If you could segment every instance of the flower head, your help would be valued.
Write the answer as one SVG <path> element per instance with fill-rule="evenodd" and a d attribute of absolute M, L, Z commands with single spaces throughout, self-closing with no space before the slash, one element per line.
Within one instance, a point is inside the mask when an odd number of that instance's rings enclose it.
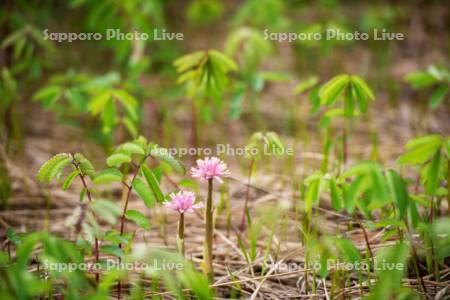
<path fill-rule="evenodd" d="M 198 208 L 202 207 L 202 204 L 194 204 L 195 198 L 195 196 L 193 192 L 185 191 L 179 191 L 181 192 L 169 194 L 171 195 L 170 196 L 171 200 L 167 202 L 164 203 L 165 207 L 172 209 L 179 212 L 179 213 L 192 212 L 194 208 Z"/>
<path fill-rule="evenodd" d="M 191 173 L 192 177 L 204 180 L 215 179 L 220 183 L 223 183 L 221 177 L 226 177 L 231 176 L 226 164 L 217 157 L 206 157 L 205 159 L 201 159 L 197 160 L 197 168 L 193 167 L 191 169 Z"/>

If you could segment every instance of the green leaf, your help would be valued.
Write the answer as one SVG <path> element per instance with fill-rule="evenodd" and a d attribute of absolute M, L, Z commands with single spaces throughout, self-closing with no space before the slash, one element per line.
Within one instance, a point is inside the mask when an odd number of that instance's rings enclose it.
<path fill-rule="evenodd" d="M 140 145 L 134 142 L 129 142 L 124 144 L 123 144 L 121 148 L 126 151 L 133 154 L 138 154 L 145 155 L 145 148 L 144 148 Z"/>
<path fill-rule="evenodd" d="M 113 168 L 109 168 L 104 170 L 103 170 L 96 175 L 94 179 L 94 183 L 97 184 L 106 184 L 114 182 L 122 182 L 123 176 L 121 172 L 117 169 Z"/>
<path fill-rule="evenodd" d="M 49 182 L 68 165 L 71 163 L 72 159 L 70 155 L 66 153 L 60 153 L 50 158 L 47 162 L 43 164 L 39 170 L 37 175 L 37 179 L 41 182 L 45 181 Z"/>
<path fill-rule="evenodd" d="M 225 71 L 226 72 L 227 71 L 238 70 L 238 66 L 236 64 L 232 59 L 227 56 L 216 50 L 209 50 L 208 53 L 210 57 L 222 66 L 224 72 Z"/>
<path fill-rule="evenodd" d="M 294 89 L 294 95 L 296 95 L 300 94 L 309 89 L 313 87 L 317 84 L 319 80 L 317 76 L 312 76 L 307 79 L 299 83 Z"/>
<path fill-rule="evenodd" d="M 111 92 L 109 91 L 104 91 L 93 98 L 89 103 L 88 109 L 93 115 L 97 115 L 102 111 L 104 110 L 107 104 L 111 98 Z"/>
<path fill-rule="evenodd" d="M 141 166 L 141 169 L 146 180 L 153 193 L 153 194 L 157 201 L 161 203 L 164 202 L 164 196 L 161 190 L 158 182 L 154 174 L 150 168 L 146 165 L 145 164 Z"/>
<path fill-rule="evenodd" d="M 321 184 L 321 180 L 322 180 L 320 176 L 316 176 L 318 177 L 313 179 L 309 182 L 307 192 L 305 200 L 305 210 L 306 212 L 310 212 L 312 208 L 313 204 L 318 203 L 320 195 Z"/>
<path fill-rule="evenodd" d="M 347 262 L 352 263 L 358 262 L 362 259 L 358 250 L 355 246 L 353 242 L 347 239 L 341 239 L 336 239 L 335 241 L 338 248 L 343 255 L 344 260 Z"/>
<path fill-rule="evenodd" d="M 125 215 L 126 218 L 132 221 L 138 225 L 140 227 L 146 230 L 149 230 L 151 226 L 151 225 L 147 217 L 146 217 L 141 213 L 135 210 L 128 210 Z"/>
<path fill-rule="evenodd" d="M 438 135 L 429 135 L 415 139 L 409 142 L 405 146 L 407 152 L 400 157 L 397 162 L 400 164 L 422 164 L 428 161 L 442 144 L 442 138 Z"/>
<path fill-rule="evenodd" d="M 166 163 L 171 166 L 174 170 L 180 174 L 184 174 L 185 172 L 185 168 L 183 164 L 172 156 L 167 149 L 157 147 L 159 148 L 152 149 L 150 152 L 151 156 L 152 156 Z"/>
<path fill-rule="evenodd" d="M 128 155 L 121 153 L 114 153 L 107 158 L 106 162 L 109 167 L 114 167 L 112 166 L 118 167 L 124 163 L 127 163 L 132 161 L 131 157 Z"/>
<path fill-rule="evenodd" d="M 177 73 L 182 73 L 191 68 L 199 64 L 201 60 L 202 59 L 203 59 L 205 55 L 205 51 L 198 51 L 183 56 L 175 60 L 174 64 L 177 68 Z"/>
<path fill-rule="evenodd" d="M 435 90 L 431 96 L 430 101 L 430 107 L 431 109 L 435 109 L 441 102 L 445 97 L 449 90 L 448 84 L 447 84 L 439 86 L 436 90 Z"/>
<path fill-rule="evenodd" d="M 433 195 L 435 194 L 439 185 L 439 172 L 441 157 L 441 153 L 440 149 L 438 150 L 437 150 L 428 168 L 426 182 L 426 189 L 428 194 Z"/>
<path fill-rule="evenodd" d="M 414 73 L 410 73 L 405 76 L 405 81 L 409 83 L 415 89 L 419 89 L 423 88 L 428 87 L 437 83 L 439 81 L 434 77 L 426 72 L 412 72 Z"/>
<path fill-rule="evenodd" d="M 428 135 L 416 138 L 411 140 L 406 143 L 405 148 L 408 150 L 412 150 L 416 148 L 428 145 L 432 145 L 435 147 L 439 147 L 442 142 L 442 138 L 440 135 L 436 134 L 431 134 L 433 135 Z"/>
<path fill-rule="evenodd" d="M 75 160 L 79 163 L 79 167 L 82 173 L 88 176 L 92 179 L 95 178 L 96 174 L 94 167 L 90 161 L 83 155 L 79 153 L 76 153 L 74 156 Z"/>
<path fill-rule="evenodd" d="M 111 201 L 101 199 L 91 202 L 89 205 L 92 211 L 96 213 L 96 215 L 105 221 L 111 224 L 115 224 L 117 220 L 118 217 L 121 216 L 122 211 L 120 207 L 115 203 Z"/>
<path fill-rule="evenodd" d="M 352 213 L 354 209 L 356 201 L 357 198 L 360 192 L 360 188 L 362 187 L 363 179 L 364 181 L 364 176 L 358 176 L 349 186 L 345 186 L 343 192 L 344 190 L 344 201 L 345 207 L 348 213 Z"/>
<path fill-rule="evenodd" d="M 102 245 L 100 248 L 100 252 L 108 254 L 119 257 L 123 257 L 125 255 L 118 245 L 109 244 L 111 245 Z"/>
<path fill-rule="evenodd" d="M 152 208 L 154 206 L 155 202 L 155 198 L 152 191 L 150 189 L 143 181 L 138 178 L 135 178 L 132 185 L 137 194 L 141 197 L 145 204 L 148 208 Z"/>
<path fill-rule="evenodd" d="M 334 77 L 330 80 L 323 86 L 319 92 L 319 97 L 321 98 L 322 102 L 329 106 L 330 106 L 335 103 L 337 99 L 342 93 L 347 86 L 350 81 L 349 76 L 344 74 L 342 74 Z"/>
<path fill-rule="evenodd" d="M 50 107 L 61 97 L 62 93 L 62 88 L 58 86 L 48 86 L 41 89 L 35 94 L 34 93 L 33 100 L 36 101 L 41 101 L 45 103 L 45 107 L 48 108 Z"/>
<path fill-rule="evenodd" d="M 370 100 L 374 100 L 376 98 L 375 97 L 372 91 L 365 81 L 360 77 L 356 75 L 351 75 L 353 76 L 350 76 L 352 84 L 358 91 L 361 91 L 362 95 Z"/>
<path fill-rule="evenodd" d="M 124 90 L 115 90 L 114 92 L 114 96 L 119 100 L 132 120 L 136 121 L 137 119 L 138 121 L 138 112 L 137 114 L 138 101 L 132 96 L 127 92 Z"/>
<path fill-rule="evenodd" d="M 399 213 L 399 220 L 403 220 L 406 215 L 407 211 L 408 203 L 408 195 L 407 188 L 406 184 L 399 174 L 393 170 L 389 170 L 387 173 L 387 178 L 388 184 L 394 203 L 398 209 Z"/>
<path fill-rule="evenodd" d="M 63 190 L 67 190 L 71 185 L 74 179 L 78 174 L 79 176 L 79 172 L 76 168 L 76 170 L 74 170 L 68 175 L 63 184 L 62 187 Z"/>
<path fill-rule="evenodd" d="M 334 178 L 332 178 L 331 180 L 330 178 L 329 184 L 331 199 L 332 205 L 334 210 L 336 211 L 340 211 L 342 207 L 342 202 L 336 182 Z"/>

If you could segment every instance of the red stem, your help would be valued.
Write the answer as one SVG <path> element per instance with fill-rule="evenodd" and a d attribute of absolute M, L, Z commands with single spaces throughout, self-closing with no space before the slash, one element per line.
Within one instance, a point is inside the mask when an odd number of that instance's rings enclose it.
<path fill-rule="evenodd" d="M 92 196 L 90 191 L 85 180 L 84 174 L 82 172 L 78 164 L 74 160 L 72 163 L 79 172 L 79 176 L 81 180 L 83 186 L 86 191 L 86 194 L 90 203 L 92 202 Z M 97 265 L 99 261 L 99 245 L 98 238 L 94 236 L 94 249 L 95 261 Z M 99 283 L 99 273 L 96 273 L 95 276 L 97 284 Z M 96 217 L 95 214 L 93 214 L 95 220 Z"/>

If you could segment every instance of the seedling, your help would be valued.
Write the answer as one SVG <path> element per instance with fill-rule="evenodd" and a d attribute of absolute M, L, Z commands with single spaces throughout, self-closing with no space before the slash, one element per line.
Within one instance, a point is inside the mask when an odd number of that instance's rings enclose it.
<path fill-rule="evenodd" d="M 320 102 L 312 104 L 315 106 L 321 105 L 319 106 L 333 107 L 340 101 L 340 108 L 332 108 L 326 111 L 321 120 L 320 125 L 323 127 L 328 127 L 333 118 L 340 117 L 344 117 L 344 124 L 342 128 L 342 159 L 344 166 L 347 162 L 348 156 L 348 151 L 347 140 L 351 121 L 353 117 L 366 112 L 368 107 L 369 102 L 375 100 L 375 97 L 372 91 L 363 79 L 356 75 L 341 74 L 334 77 L 322 86 L 319 92 L 319 97 L 315 100 Z"/>
<path fill-rule="evenodd" d="M 429 99 L 429 107 L 432 109 L 436 109 L 444 100 L 449 90 L 450 75 L 447 69 L 433 65 L 429 65 L 425 71 L 418 71 L 409 73 L 405 76 L 404 80 L 411 85 L 413 89 L 417 90 L 432 89 L 432 93 Z"/>
<path fill-rule="evenodd" d="M 208 120 L 212 120 L 213 116 L 211 106 L 222 106 L 222 96 L 229 82 L 228 73 L 238 70 L 236 63 L 230 58 L 218 51 L 214 50 L 207 51 L 199 51 L 183 56 L 175 61 L 174 64 L 179 74 L 177 82 L 186 85 L 186 95 L 191 101 L 192 116 L 191 117 L 191 146 L 196 148 L 198 145 L 198 127 Z M 197 118 L 200 112 L 200 119 Z"/>

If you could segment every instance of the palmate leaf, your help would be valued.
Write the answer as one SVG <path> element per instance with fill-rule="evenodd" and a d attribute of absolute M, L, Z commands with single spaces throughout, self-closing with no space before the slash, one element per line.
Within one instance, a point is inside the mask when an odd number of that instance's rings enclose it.
<path fill-rule="evenodd" d="M 229 71 L 234 71 L 238 70 L 238 66 L 236 64 L 232 59 L 227 56 L 216 50 L 209 50 L 208 53 L 211 60 L 216 65 L 225 73 Z"/>
<path fill-rule="evenodd" d="M 89 104 L 88 109 L 92 114 L 93 115 L 97 115 L 104 110 L 107 104 L 110 100 L 112 95 L 111 91 L 108 90 L 101 93 L 100 93 L 91 100 Z"/>
<path fill-rule="evenodd" d="M 273 154 L 279 154 L 284 153 L 285 148 L 277 133 L 273 132 L 267 132 L 265 135 L 266 138 L 268 143 L 269 148 Z"/>
<path fill-rule="evenodd" d="M 134 97 L 124 90 L 115 90 L 113 93 L 114 97 L 120 102 L 125 109 L 132 120 L 137 121 L 138 119 L 138 115 L 137 110 L 138 106 L 138 102 Z"/>
<path fill-rule="evenodd" d="M 361 95 L 367 99 L 368 100 L 375 100 L 375 97 L 373 92 L 364 80 L 360 77 L 356 75 L 351 75 L 350 78 L 352 86 L 357 90 L 360 91 Z"/>
<path fill-rule="evenodd" d="M 191 53 L 183 56 L 177 59 L 174 63 L 175 67 L 177 67 L 177 71 L 178 73 L 182 73 L 198 65 L 202 59 L 205 55 L 205 51 L 196 51 L 198 52 Z"/>
<path fill-rule="evenodd" d="M 330 106 L 335 103 L 338 98 L 349 84 L 350 80 L 349 76 L 345 74 L 341 74 L 334 77 L 323 86 L 319 92 L 319 96 L 321 99 L 322 103 L 327 105 Z"/>
<path fill-rule="evenodd" d="M 137 225 L 142 228 L 146 230 L 149 230 L 151 226 L 150 222 L 147 217 L 146 217 L 141 213 L 135 210 L 128 210 L 125 215 L 126 218 L 132 221 Z"/>
<path fill-rule="evenodd" d="M 414 139 L 410 141 L 405 145 L 406 153 L 401 156 L 397 161 L 400 164 L 422 164 L 430 160 L 433 155 L 441 146 L 443 141 L 442 137 L 438 135 L 428 135 Z"/>
<path fill-rule="evenodd" d="M 65 167 L 71 163 L 72 159 L 71 155 L 66 153 L 59 153 L 54 156 L 42 165 L 38 172 L 37 177 L 37 179 L 41 182 L 45 182 L 43 181 L 49 182 L 65 168 Z"/>

